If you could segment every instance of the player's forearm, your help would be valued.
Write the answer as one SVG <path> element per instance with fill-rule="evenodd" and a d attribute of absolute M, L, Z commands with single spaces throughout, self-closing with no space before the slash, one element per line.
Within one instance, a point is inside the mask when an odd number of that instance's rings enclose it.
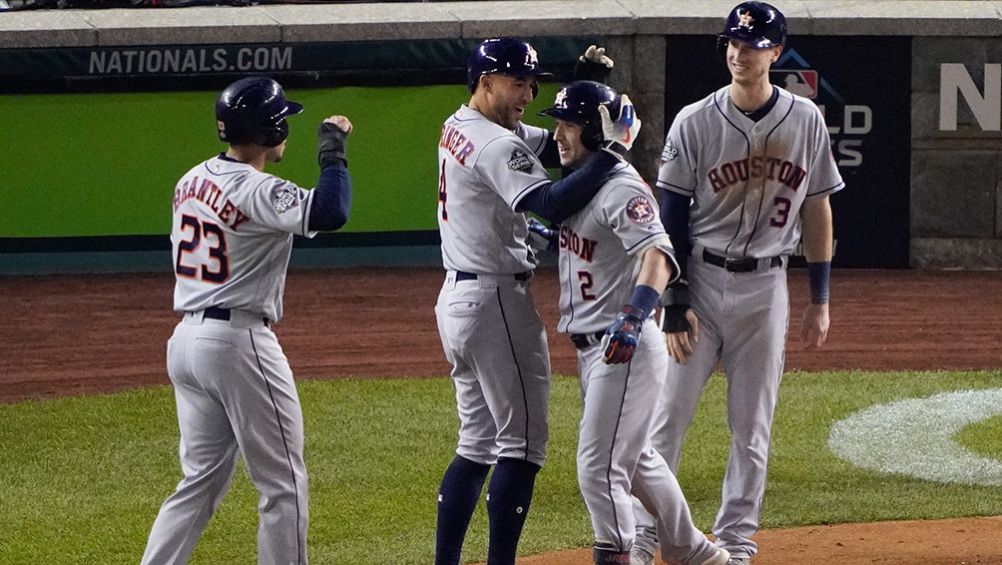
<path fill-rule="evenodd" d="M 832 254 L 833 232 L 833 222 L 829 199 L 825 197 L 820 199 L 806 201 L 802 209 L 803 240 L 804 254 L 807 261 L 811 296 L 811 303 L 817 305 L 828 304 L 830 293 L 830 271 Z"/>
<path fill-rule="evenodd" d="M 586 206 L 602 187 L 609 172 L 622 161 L 605 151 L 599 151 L 581 167 L 563 179 L 540 187 L 524 197 L 517 206 L 517 211 L 530 211 L 554 223 L 560 223 Z"/>
<path fill-rule="evenodd" d="M 642 260 L 641 268 L 636 285 L 644 285 L 654 288 L 659 294 L 663 292 L 672 276 L 672 267 L 670 261 L 663 251 L 657 248 L 651 248 L 644 252 Z"/>
<path fill-rule="evenodd" d="M 664 190 L 661 199 L 661 219 L 675 252 L 675 257 L 681 267 L 683 279 L 686 269 L 687 259 L 691 252 L 691 245 L 689 239 L 690 229 L 689 225 L 690 217 L 690 208 L 691 198 L 668 190 Z"/>
<path fill-rule="evenodd" d="M 309 219 L 309 231 L 333 231 L 339 229 L 347 222 L 351 204 L 351 179 L 347 169 L 341 162 L 327 166 L 322 170 L 318 184 L 314 190 Z"/>
<path fill-rule="evenodd" d="M 808 263 L 819 262 L 830 262 L 832 257 L 833 231 L 833 221 L 829 198 L 825 197 L 815 200 L 806 200 L 802 209 L 802 238 L 804 255 Z"/>

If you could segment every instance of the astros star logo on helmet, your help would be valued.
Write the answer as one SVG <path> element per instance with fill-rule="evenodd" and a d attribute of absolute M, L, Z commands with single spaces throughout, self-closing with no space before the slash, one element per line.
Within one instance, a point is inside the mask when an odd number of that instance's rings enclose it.
<path fill-rule="evenodd" d="M 755 23 L 754 19 L 750 11 L 746 11 L 739 14 L 739 20 L 740 18 L 739 26 L 750 29 Z"/>

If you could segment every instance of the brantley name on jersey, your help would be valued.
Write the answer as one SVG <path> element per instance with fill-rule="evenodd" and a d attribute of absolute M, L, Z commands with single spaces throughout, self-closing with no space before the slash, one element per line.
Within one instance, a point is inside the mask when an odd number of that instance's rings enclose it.
<path fill-rule="evenodd" d="M 220 208 L 219 201 L 223 191 L 214 183 L 206 178 L 201 180 L 196 176 L 189 181 L 182 183 L 180 187 L 176 189 L 173 204 L 175 212 L 184 201 L 194 198 L 209 207 L 219 218 L 232 229 L 236 231 L 239 225 L 250 219 L 250 218 L 227 198 Z"/>

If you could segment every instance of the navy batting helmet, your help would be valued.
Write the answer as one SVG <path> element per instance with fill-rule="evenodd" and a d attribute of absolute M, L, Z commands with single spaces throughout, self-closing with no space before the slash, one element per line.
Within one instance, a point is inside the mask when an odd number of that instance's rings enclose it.
<path fill-rule="evenodd" d="M 576 81 L 563 86 L 557 93 L 553 106 L 542 111 L 538 114 L 577 124 L 582 126 L 581 141 L 586 148 L 592 151 L 597 151 L 603 138 L 601 115 L 598 110 L 600 106 L 607 106 L 610 116 L 614 117 L 619 114 L 620 98 L 616 91 L 604 84 L 592 81 Z"/>
<path fill-rule="evenodd" d="M 300 104 L 287 100 L 280 84 L 270 78 L 262 77 L 248 77 L 234 82 L 221 92 L 217 99 L 215 108 L 219 139 L 232 144 L 253 143 L 269 147 L 273 147 L 282 143 L 288 136 L 287 116 L 300 113 L 303 109 Z"/>
<path fill-rule="evenodd" d="M 784 45 L 787 37 L 787 26 L 785 16 L 775 7 L 767 3 L 754 1 L 740 3 L 730 12 L 723 31 L 718 39 L 718 49 L 722 54 L 726 53 L 727 44 L 732 38 L 749 44 L 756 49 L 764 49 Z"/>
<path fill-rule="evenodd" d="M 499 38 L 488 39 L 480 43 L 469 58 L 467 66 L 468 87 L 471 93 L 475 91 L 480 77 L 485 74 L 500 73 L 518 76 L 535 76 L 540 74 L 537 52 L 527 41 L 516 38 L 503 37 Z"/>

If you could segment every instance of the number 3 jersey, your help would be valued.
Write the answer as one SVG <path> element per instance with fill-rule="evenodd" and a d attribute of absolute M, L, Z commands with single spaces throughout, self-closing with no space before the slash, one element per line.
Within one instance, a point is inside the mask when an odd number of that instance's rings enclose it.
<path fill-rule="evenodd" d="M 640 269 L 644 252 L 654 246 L 665 252 L 672 264 L 672 279 L 677 278 L 679 270 L 670 241 L 660 220 L 658 206 L 650 189 L 631 165 L 623 163 L 614 168 L 606 183 L 587 206 L 562 223 L 559 236 L 560 312 L 558 331 L 565 333 L 593 333 L 606 329 L 615 319 L 632 295 Z"/>
<path fill-rule="evenodd" d="M 832 156 L 829 135 L 820 110 L 809 100 L 777 87 L 778 97 L 772 109 L 757 122 L 748 117 L 731 102 L 728 85 L 680 111 L 670 128 L 662 155 L 657 187 L 693 197 L 690 213 L 690 237 L 694 243 L 733 257 L 768 257 L 792 253 L 800 239 L 799 211 L 806 198 L 828 195 L 843 189 L 844 184 Z"/>
<path fill-rule="evenodd" d="M 171 238 L 175 274 L 174 311 L 197 311 L 212 306 L 258 313 L 274 322 L 281 319 L 285 276 L 295 234 L 313 237 L 317 232 L 307 230 L 312 191 L 258 170 L 248 164 L 235 161 L 221 154 L 194 167 L 180 179 L 175 189 Z"/>
<path fill-rule="evenodd" d="M 545 147 L 549 134 L 547 130 L 521 124 L 514 132 L 489 120 L 476 110 L 464 105 L 443 124 L 438 152 L 439 166 L 439 196 L 438 221 L 442 242 L 443 265 L 445 269 L 485 274 L 513 274 L 532 270 L 537 260 L 528 245 L 527 213 L 514 211 L 520 201 L 532 191 L 550 182 L 548 175 L 537 156 Z"/>

